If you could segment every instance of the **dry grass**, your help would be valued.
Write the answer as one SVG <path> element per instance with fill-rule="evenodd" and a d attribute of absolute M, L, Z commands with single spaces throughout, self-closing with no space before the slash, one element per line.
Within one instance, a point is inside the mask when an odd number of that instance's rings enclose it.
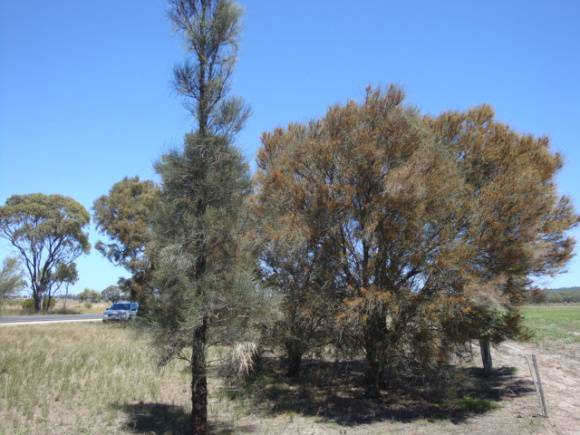
<path fill-rule="evenodd" d="M 189 372 L 184 362 L 174 362 L 160 371 L 156 366 L 154 353 L 145 339 L 122 325 L 80 324 L 11 327 L 0 329 L 0 434 L 47 434 L 183 433 L 186 429 L 190 407 Z M 382 403 L 372 403 L 361 397 L 343 378 L 316 372 L 322 368 L 316 364 L 306 371 L 303 383 L 295 383 L 274 374 L 261 376 L 246 390 L 227 390 L 214 376 L 210 377 L 209 415 L 214 433 L 300 434 L 459 433 L 536 433 L 534 421 L 512 415 L 509 402 L 525 399 L 535 405 L 533 396 L 527 399 L 519 394 L 503 397 L 495 410 L 483 402 L 458 404 L 468 410 L 461 415 L 437 415 L 440 410 L 412 413 L 410 402 L 395 402 L 387 395 Z M 510 392 L 515 388 L 509 374 L 495 386 Z M 314 376 L 320 382 L 310 385 L 309 376 Z"/>
<path fill-rule="evenodd" d="M 141 402 L 187 405 L 187 375 L 176 363 L 162 370 L 156 369 L 149 346 L 125 328 L 98 324 L 79 324 L 4 328 L 0 332 L 0 427 L 6 434 L 27 433 L 113 433 L 119 431 L 125 419 L 124 406 Z"/>
<path fill-rule="evenodd" d="M 83 302 L 77 300 L 67 300 L 65 305 L 64 300 L 58 298 L 54 307 L 49 312 L 49 314 L 99 314 L 112 304 L 106 302 L 93 303 Z M 9 301 L 5 301 L 0 307 L 0 315 L 9 316 L 29 315 L 30 313 L 22 308 L 22 300 L 11 300 Z"/>

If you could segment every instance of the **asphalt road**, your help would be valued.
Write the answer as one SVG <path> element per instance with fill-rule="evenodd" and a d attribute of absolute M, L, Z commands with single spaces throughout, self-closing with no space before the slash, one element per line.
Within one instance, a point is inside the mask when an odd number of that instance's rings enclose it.
<path fill-rule="evenodd" d="M 102 317 L 102 314 L 80 314 L 60 315 L 55 314 L 51 315 L 37 315 L 15 316 L 0 316 L 0 326 L 6 326 L 23 325 L 34 324 L 57 323 L 88 322 L 95 321 L 101 321 Z"/>

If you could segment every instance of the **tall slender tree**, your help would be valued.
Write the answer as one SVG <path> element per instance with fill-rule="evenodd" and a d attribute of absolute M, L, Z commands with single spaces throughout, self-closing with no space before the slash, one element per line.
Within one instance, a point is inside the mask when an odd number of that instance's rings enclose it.
<path fill-rule="evenodd" d="M 229 82 L 237 57 L 240 10 L 231 0 L 172 0 L 169 15 L 177 30 L 184 35 L 191 58 L 175 69 L 174 82 L 196 122 L 194 131 L 186 135 L 183 149 L 163 155 L 156 167 L 161 177 L 161 198 L 154 221 L 153 260 L 156 267 L 154 275 L 153 317 L 165 360 L 176 357 L 188 360 L 191 368 L 192 430 L 195 434 L 207 434 L 207 410 L 206 347 L 213 343 L 232 344 L 240 340 L 247 340 L 253 318 L 248 311 L 262 305 L 255 301 L 259 296 L 251 271 L 252 263 L 242 248 L 243 238 L 241 208 L 250 187 L 247 165 L 232 141 L 250 113 L 240 98 L 228 98 Z"/>

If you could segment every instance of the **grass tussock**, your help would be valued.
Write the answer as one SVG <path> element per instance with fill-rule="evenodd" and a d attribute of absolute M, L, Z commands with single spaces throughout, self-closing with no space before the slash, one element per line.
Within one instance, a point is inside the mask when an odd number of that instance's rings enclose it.
<path fill-rule="evenodd" d="M 491 411 L 498 408 L 497 402 L 492 401 L 488 399 L 474 398 L 476 397 L 466 396 L 458 401 L 458 408 L 467 413 L 474 413 L 479 414 Z"/>

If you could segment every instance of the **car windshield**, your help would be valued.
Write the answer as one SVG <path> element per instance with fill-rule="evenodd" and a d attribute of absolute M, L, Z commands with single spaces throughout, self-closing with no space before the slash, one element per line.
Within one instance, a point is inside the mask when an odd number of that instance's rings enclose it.
<path fill-rule="evenodd" d="M 130 304 L 116 303 L 111 306 L 110 310 L 129 310 L 130 308 Z"/>

